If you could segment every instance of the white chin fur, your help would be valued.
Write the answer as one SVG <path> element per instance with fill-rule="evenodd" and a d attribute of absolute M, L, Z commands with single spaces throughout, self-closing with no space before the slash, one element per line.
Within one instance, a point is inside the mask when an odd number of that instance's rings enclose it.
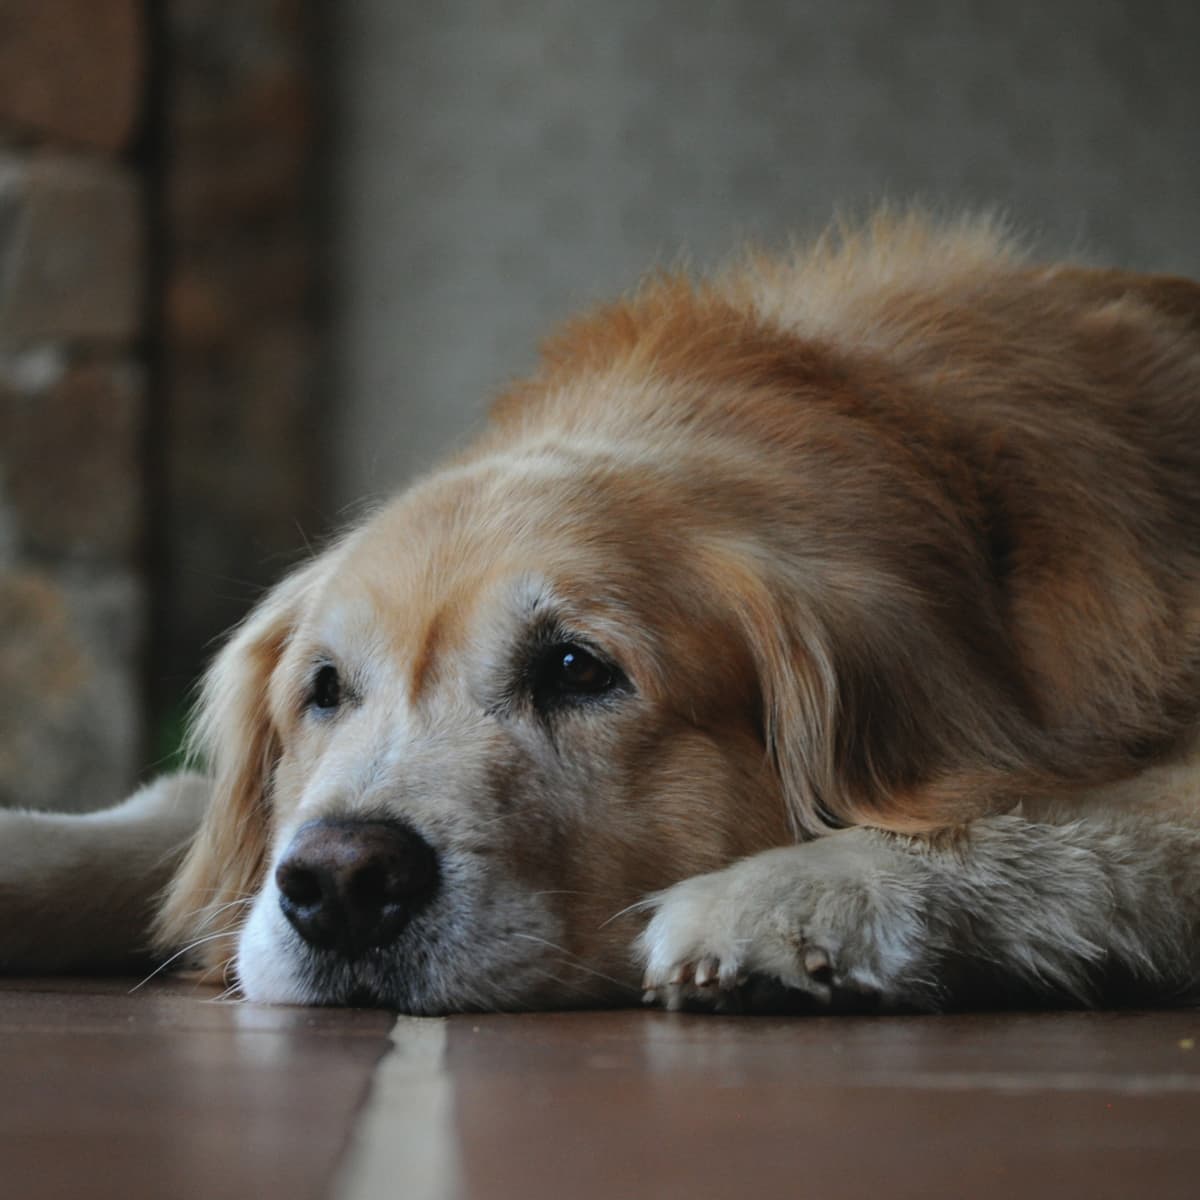
<path fill-rule="evenodd" d="M 242 991 L 248 1000 L 259 1003 L 304 1005 L 313 1003 L 315 998 L 297 977 L 296 971 L 289 965 L 286 932 L 276 926 L 283 923 L 275 899 L 268 888 L 256 900 L 250 916 L 240 936 L 236 964 L 237 977 Z"/>

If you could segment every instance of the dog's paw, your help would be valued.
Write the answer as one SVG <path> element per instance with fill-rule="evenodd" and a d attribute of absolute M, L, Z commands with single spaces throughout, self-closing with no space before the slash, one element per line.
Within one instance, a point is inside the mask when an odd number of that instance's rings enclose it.
<path fill-rule="evenodd" d="M 674 1009 L 697 1007 L 720 1011 L 773 1010 L 858 1011 L 933 1007 L 923 936 L 924 891 L 920 873 L 881 836 L 855 829 L 797 847 L 769 851 L 717 872 L 685 880 L 652 899 L 653 916 L 639 941 L 647 1000 Z"/>

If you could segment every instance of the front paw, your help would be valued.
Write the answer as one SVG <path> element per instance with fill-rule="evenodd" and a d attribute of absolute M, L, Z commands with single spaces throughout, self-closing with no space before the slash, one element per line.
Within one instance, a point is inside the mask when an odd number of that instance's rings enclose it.
<path fill-rule="evenodd" d="M 854 829 L 801 846 L 766 852 L 720 871 L 683 881 L 652 899 L 654 915 L 640 939 L 648 1000 L 670 1008 L 701 1007 L 725 1011 L 811 1009 L 822 1011 L 859 1011 L 937 1007 L 924 945 L 923 894 L 919 876 L 882 835 Z"/>

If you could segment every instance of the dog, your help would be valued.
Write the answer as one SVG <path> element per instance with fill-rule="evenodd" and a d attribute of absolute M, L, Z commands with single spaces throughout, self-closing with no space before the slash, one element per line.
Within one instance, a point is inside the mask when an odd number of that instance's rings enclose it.
<path fill-rule="evenodd" d="M 565 327 L 547 343 L 538 372 L 501 395 L 475 444 L 377 511 L 275 587 L 218 653 L 202 687 L 194 738 L 205 771 L 162 778 L 119 807 L 90 816 L 0 813 L 0 962 L 7 971 L 109 967 L 147 946 L 230 981 L 252 1002 L 387 1005 L 413 1014 L 654 1002 L 671 1008 L 929 1011 L 968 1005 L 1190 1003 L 1200 988 L 1200 287 L 1183 279 L 1032 262 L 994 222 L 883 215 L 780 259 L 752 255 L 706 282 L 667 275 Z"/>

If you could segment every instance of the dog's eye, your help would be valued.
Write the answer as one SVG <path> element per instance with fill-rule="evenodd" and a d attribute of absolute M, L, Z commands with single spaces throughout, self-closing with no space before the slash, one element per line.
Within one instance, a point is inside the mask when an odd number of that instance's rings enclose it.
<path fill-rule="evenodd" d="M 313 680 L 309 698 L 309 706 L 324 711 L 334 710 L 342 703 L 342 684 L 337 668 L 328 663 L 319 668 Z"/>
<path fill-rule="evenodd" d="M 554 707 L 566 702 L 601 696 L 611 692 L 623 685 L 625 679 L 618 670 L 584 648 L 574 643 L 558 643 L 542 651 L 536 661 L 533 674 L 533 695 L 535 703 L 542 708 Z"/>
<path fill-rule="evenodd" d="M 570 645 L 553 650 L 553 656 L 557 661 L 556 672 L 561 689 L 579 693 L 594 694 L 608 689 L 613 681 L 613 670 L 588 652 L 576 646 Z"/>

